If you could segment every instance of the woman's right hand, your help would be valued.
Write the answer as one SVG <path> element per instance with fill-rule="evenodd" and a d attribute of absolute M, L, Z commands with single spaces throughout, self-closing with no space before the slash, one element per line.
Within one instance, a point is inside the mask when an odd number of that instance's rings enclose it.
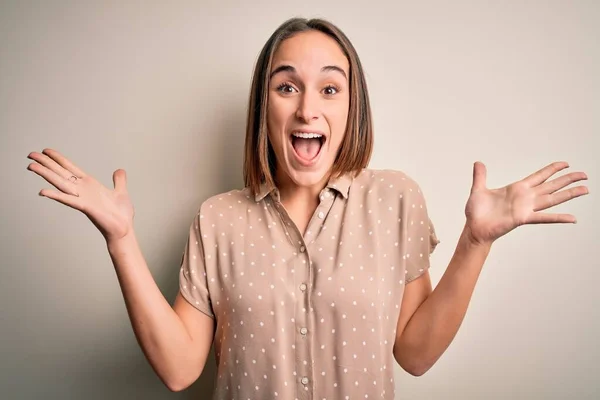
<path fill-rule="evenodd" d="M 30 153 L 27 157 L 37 162 L 29 164 L 27 169 L 36 173 L 59 190 L 43 189 L 39 192 L 39 196 L 45 196 L 84 213 L 100 231 L 105 238 L 107 242 L 115 242 L 133 232 L 134 209 L 129 196 L 126 185 L 126 172 L 121 169 L 116 170 L 113 175 L 114 190 L 110 190 L 88 175 L 58 152 L 51 149 L 44 149 L 42 153 L 34 152 Z"/>

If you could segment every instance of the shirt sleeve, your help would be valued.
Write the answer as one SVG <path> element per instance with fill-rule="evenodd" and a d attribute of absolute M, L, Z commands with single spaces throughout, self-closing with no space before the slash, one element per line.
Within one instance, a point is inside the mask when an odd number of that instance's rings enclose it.
<path fill-rule="evenodd" d="M 424 196 L 418 184 L 412 182 L 403 196 L 403 224 L 405 252 L 403 256 L 406 262 L 405 279 L 406 284 L 416 279 L 429 269 L 430 265 L 430 256 L 440 242 L 436 235 L 435 228 L 428 214 Z"/>
<path fill-rule="evenodd" d="M 200 213 L 198 213 L 190 226 L 188 237 L 184 252 L 182 258 L 179 276 L 179 281 L 180 291 L 183 297 L 193 306 L 197 309 L 210 317 L 214 318 L 214 313 L 209 293 L 206 266 L 203 248 L 202 237 L 200 230 Z"/>

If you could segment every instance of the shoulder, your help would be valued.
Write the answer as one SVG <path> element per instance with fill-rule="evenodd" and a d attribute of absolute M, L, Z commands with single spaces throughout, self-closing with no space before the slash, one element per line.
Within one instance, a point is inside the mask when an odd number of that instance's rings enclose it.
<path fill-rule="evenodd" d="M 199 207 L 198 214 L 201 219 L 212 221 L 218 220 L 221 217 L 227 216 L 230 217 L 235 214 L 239 214 L 242 211 L 246 212 L 249 207 L 255 207 L 257 204 L 252 197 L 248 188 L 238 189 L 214 195 L 203 201 Z"/>
<path fill-rule="evenodd" d="M 387 169 L 364 169 L 354 179 L 351 187 L 353 191 L 358 192 L 366 191 L 370 193 L 375 192 L 384 192 L 393 193 L 401 195 L 406 194 L 421 194 L 421 190 L 418 183 L 411 177 L 402 171 Z"/>

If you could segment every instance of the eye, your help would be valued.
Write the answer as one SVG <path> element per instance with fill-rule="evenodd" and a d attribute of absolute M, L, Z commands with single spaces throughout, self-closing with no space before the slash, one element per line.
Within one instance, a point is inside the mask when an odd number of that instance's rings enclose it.
<path fill-rule="evenodd" d="M 277 86 L 277 91 L 287 94 L 294 93 L 296 90 L 293 86 L 288 83 L 281 83 L 281 84 Z"/>
<path fill-rule="evenodd" d="M 336 87 L 332 85 L 327 85 L 329 86 L 325 87 L 324 92 L 325 94 L 330 96 L 335 94 L 339 92 L 339 89 Z"/>

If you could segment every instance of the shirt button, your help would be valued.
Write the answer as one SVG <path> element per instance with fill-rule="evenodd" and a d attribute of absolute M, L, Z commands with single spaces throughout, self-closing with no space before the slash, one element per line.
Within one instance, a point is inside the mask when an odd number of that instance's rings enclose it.
<path fill-rule="evenodd" d="M 306 249 L 305 246 L 301 246 L 300 248 L 300 252 L 303 252 L 301 253 L 305 252 Z"/>
<path fill-rule="evenodd" d="M 301 382 L 303 385 L 307 385 L 309 381 L 307 377 L 303 377 L 301 380 Z"/>
<path fill-rule="evenodd" d="M 323 212 L 319 212 L 318 214 L 318 218 L 322 219 L 324 218 L 324 214 Z"/>
<path fill-rule="evenodd" d="M 306 327 L 305 329 L 304 327 L 300 329 L 300 333 L 303 335 L 306 335 L 308 331 Z"/>
<path fill-rule="evenodd" d="M 303 291 L 305 291 L 307 289 L 307 285 L 303 283 L 303 284 L 300 285 L 300 289 Z"/>

